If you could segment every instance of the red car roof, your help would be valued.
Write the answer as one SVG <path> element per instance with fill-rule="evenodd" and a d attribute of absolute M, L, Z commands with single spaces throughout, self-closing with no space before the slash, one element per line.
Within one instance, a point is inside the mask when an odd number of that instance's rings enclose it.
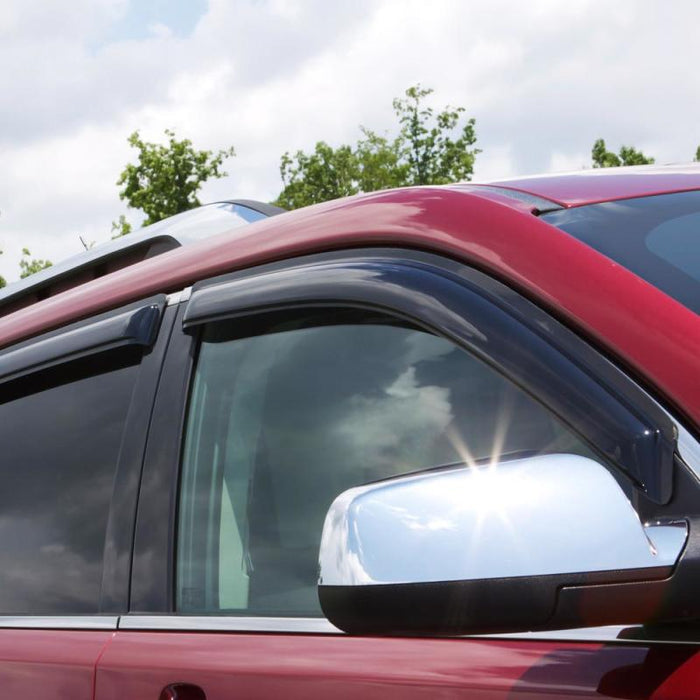
<path fill-rule="evenodd" d="M 535 195 L 552 201 L 566 207 L 579 206 L 592 203 L 681 191 L 696 190 L 700 189 L 700 162 L 691 164 L 674 166 L 649 166 L 591 169 L 557 175 L 534 176 L 494 182 L 489 184 Z"/>
<path fill-rule="evenodd" d="M 380 192 L 332 202 L 277 216 L 164 254 L 97 279 L 0 318 L 0 347 L 81 318 L 160 292 L 174 292 L 202 278 L 266 262 L 322 251 L 382 245 L 424 249 L 456 258 L 488 272 L 515 287 L 602 346 L 700 428 L 700 320 L 697 315 L 618 264 L 532 214 L 527 207 L 480 195 L 478 189 L 425 187 Z M 618 174 L 612 174 L 613 194 L 622 192 Z M 596 176 L 590 179 L 600 184 L 607 178 Z M 678 175 L 687 186 L 688 177 Z"/>

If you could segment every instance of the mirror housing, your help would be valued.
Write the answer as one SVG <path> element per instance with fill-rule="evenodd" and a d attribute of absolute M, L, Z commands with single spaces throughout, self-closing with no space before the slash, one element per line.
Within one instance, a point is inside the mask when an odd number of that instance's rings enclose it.
<path fill-rule="evenodd" d="M 609 470 L 592 460 L 574 455 L 545 455 L 494 464 L 437 470 L 396 478 L 348 490 L 335 499 L 325 519 L 320 552 L 319 598 L 324 612 L 331 622 L 347 632 L 383 634 L 468 634 L 646 622 L 656 608 L 645 594 L 657 595 L 659 586 L 640 590 L 642 582 L 662 582 L 670 578 L 689 537 L 687 521 L 643 523 Z M 631 595 L 618 605 L 609 595 L 632 583 L 641 594 L 638 610 Z"/>

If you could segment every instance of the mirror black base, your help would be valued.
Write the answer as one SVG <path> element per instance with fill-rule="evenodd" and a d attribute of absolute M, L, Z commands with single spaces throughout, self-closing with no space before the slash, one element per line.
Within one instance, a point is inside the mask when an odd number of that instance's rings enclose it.
<path fill-rule="evenodd" d="M 639 617 L 655 610 L 672 573 L 670 566 L 634 570 L 428 583 L 363 585 L 353 586 L 319 586 L 319 598 L 324 613 L 334 625 L 351 634 L 392 635 L 453 635 L 516 632 L 639 622 Z"/>

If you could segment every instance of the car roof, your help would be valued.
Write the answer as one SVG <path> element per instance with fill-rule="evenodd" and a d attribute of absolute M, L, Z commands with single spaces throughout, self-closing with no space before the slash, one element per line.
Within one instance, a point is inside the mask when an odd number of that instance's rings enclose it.
<path fill-rule="evenodd" d="M 551 175 L 538 175 L 490 182 L 485 186 L 502 188 L 543 198 L 564 207 L 573 207 L 602 202 L 667 193 L 700 189 L 700 162 L 680 165 L 658 166 L 654 165 L 612 168 L 597 168 Z"/>
<path fill-rule="evenodd" d="M 591 339 L 700 428 L 700 358 L 695 349 L 700 346 L 700 324 L 696 314 L 613 261 L 539 218 L 527 203 L 480 193 L 479 188 L 445 187 L 395 189 L 329 202 L 266 219 L 151 258 L 63 292 L 0 319 L 0 347 L 157 293 L 175 292 L 202 279 L 264 263 L 327 251 L 376 246 L 404 247 L 430 251 L 462 261 L 503 280 Z"/>

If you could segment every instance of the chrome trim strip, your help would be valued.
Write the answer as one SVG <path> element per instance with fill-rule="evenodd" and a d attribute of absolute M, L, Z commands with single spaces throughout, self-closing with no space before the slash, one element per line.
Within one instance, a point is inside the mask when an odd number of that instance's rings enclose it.
<path fill-rule="evenodd" d="M 509 639 L 539 641 L 579 641 L 594 642 L 627 641 L 639 641 L 619 638 L 620 633 L 624 630 L 630 629 L 630 626 L 611 625 L 607 626 L 548 631 L 500 634 L 476 635 L 469 637 L 476 639 Z"/>
<path fill-rule="evenodd" d="M 132 630 L 210 631 L 294 633 L 307 634 L 344 634 L 325 618 L 248 617 L 242 616 L 203 616 L 181 615 L 126 615 L 119 619 L 118 628 Z"/>
<path fill-rule="evenodd" d="M 42 629 L 117 630 L 119 618 L 115 616 L 87 616 L 78 615 L 74 616 L 0 616 L 0 628 L 33 629 Z"/>
<path fill-rule="evenodd" d="M 306 618 L 211 616 L 169 615 L 127 615 L 119 618 L 118 629 L 132 631 L 213 632 L 267 633 L 276 634 L 306 634 L 341 635 L 345 634 L 324 618 Z M 532 641 L 622 643 L 628 645 L 635 644 L 664 643 L 665 640 L 651 639 L 632 639 L 619 637 L 623 630 L 629 630 L 636 626 L 624 626 L 620 625 L 549 631 L 484 635 L 470 635 L 461 637 L 466 640 L 515 640 Z"/>
<path fill-rule="evenodd" d="M 626 646 L 633 645 L 641 645 L 645 646 L 665 644 L 698 646 L 699 638 L 676 638 L 672 636 L 665 638 L 646 636 L 632 637 L 629 633 L 636 631 L 641 633 L 642 627 L 635 625 L 627 626 L 606 626 L 576 629 L 522 633 L 484 635 L 469 637 L 471 639 L 531 641 L 570 642 L 593 643 L 618 643 Z M 628 635 L 620 636 L 623 631 L 627 631 Z"/>
<path fill-rule="evenodd" d="M 191 295 L 192 289 L 191 285 L 178 292 L 167 295 L 166 302 L 167 307 L 168 306 L 176 305 L 189 300 Z"/>

